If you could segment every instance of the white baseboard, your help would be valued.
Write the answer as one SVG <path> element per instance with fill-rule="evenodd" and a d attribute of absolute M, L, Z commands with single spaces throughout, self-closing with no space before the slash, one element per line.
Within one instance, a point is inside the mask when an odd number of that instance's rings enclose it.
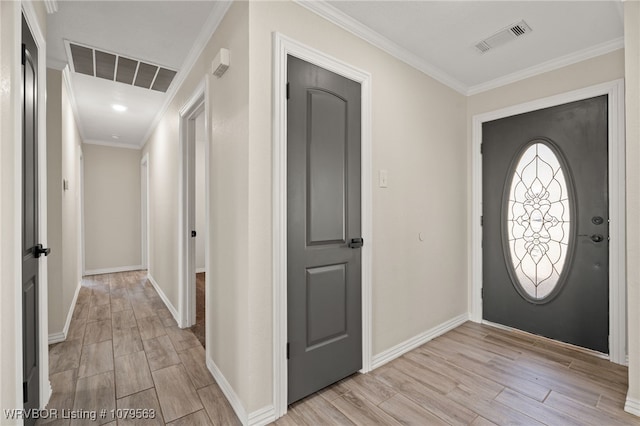
<path fill-rule="evenodd" d="M 82 285 L 82 279 L 80 279 L 77 286 L 70 306 L 67 315 L 66 319 L 65 324 L 61 332 L 54 333 L 50 333 L 48 337 L 48 345 L 65 341 L 67 336 L 68 332 L 79 293 L 80 289 Z"/>
<path fill-rule="evenodd" d="M 97 275 L 111 273 L 126 272 L 131 271 L 135 271 L 144 269 L 142 265 L 132 265 L 130 266 L 126 266 L 106 268 L 97 269 L 89 270 L 84 271 L 84 276 L 93 275 Z"/>
<path fill-rule="evenodd" d="M 177 324 L 180 324 L 178 312 L 172 304 L 164 292 L 157 283 L 151 274 L 147 272 L 147 277 L 158 294 L 172 315 Z"/>
<path fill-rule="evenodd" d="M 640 416 L 640 400 L 632 398 L 631 398 L 627 396 L 625 405 L 624 410 L 627 412 L 637 416 Z"/>
<path fill-rule="evenodd" d="M 206 268 L 202 267 L 204 268 L 196 268 L 195 272 L 198 273 L 204 273 L 206 272 Z"/>
<path fill-rule="evenodd" d="M 445 322 L 399 344 L 374 356 L 372 360 L 372 370 L 377 368 L 429 341 L 457 327 L 470 319 L 468 313 L 465 313 Z"/>
<path fill-rule="evenodd" d="M 253 412 L 248 414 L 248 426 L 263 426 L 272 423 L 277 420 L 275 414 L 275 409 L 273 405 L 269 405 Z"/>
<path fill-rule="evenodd" d="M 244 408 L 240 399 L 217 366 L 208 356 L 206 362 L 207 367 L 211 373 L 239 419 L 243 425 L 249 425 L 249 416 Z M 251 414 L 254 415 L 259 412 L 255 412 Z"/>

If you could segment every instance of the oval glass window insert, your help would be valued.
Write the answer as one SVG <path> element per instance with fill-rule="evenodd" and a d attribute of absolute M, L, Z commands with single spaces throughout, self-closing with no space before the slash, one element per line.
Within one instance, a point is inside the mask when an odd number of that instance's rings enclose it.
<path fill-rule="evenodd" d="M 533 301 L 541 301 L 551 294 L 558 285 L 567 260 L 571 223 L 569 193 L 564 171 L 557 156 L 551 148 L 544 143 L 537 142 L 530 145 L 522 154 L 512 175 L 508 203 L 507 226 L 507 234 L 512 272 L 512 276 L 517 280 L 517 284 Z"/>

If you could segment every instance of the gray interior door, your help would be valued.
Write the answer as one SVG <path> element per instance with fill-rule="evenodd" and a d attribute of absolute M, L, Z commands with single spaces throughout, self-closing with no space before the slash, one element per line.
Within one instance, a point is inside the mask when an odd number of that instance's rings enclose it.
<path fill-rule="evenodd" d="M 484 123 L 483 128 L 483 311 L 484 319 L 608 354 L 609 310 L 609 286 L 608 153 L 607 95 Z"/>
<path fill-rule="evenodd" d="M 288 162 L 288 210 L 288 403 L 296 401 L 359 370 L 362 364 L 361 297 L 361 94 L 360 84 L 294 57 L 288 56 Z"/>
<path fill-rule="evenodd" d="M 37 73 L 37 47 L 23 16 L 22 21 L 22 117 L 23 172 L 22 179 L 22 296 L 23 359 L 23 373 L 24 409 L 38 409 L 39 405 L 38 306 L 39 291 L 38 258 L 43 254 L 48 254 L 48 249 L 43 249 L 39 242 L 38 213 L 38 183 L 37 94 L 38 90 Z M 24 424 L 35 424 L 35 419 L 26 419 Z"/>

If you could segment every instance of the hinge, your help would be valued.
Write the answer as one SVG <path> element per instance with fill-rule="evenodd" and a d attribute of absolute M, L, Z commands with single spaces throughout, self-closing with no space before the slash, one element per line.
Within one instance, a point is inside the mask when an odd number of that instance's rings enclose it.
<path fill-rule="evenodd" d="M 23 42 L 22 44 L 21 57 L 21 64 L 24 65 L 26 64 L 26 46 Z"/>
<path fill-rule="evenodd" d="M 483 143 L 481 143 L 480 146 L 480 153 L 483 154 Z"/>
<path fill-rule="evenodd" d="M 289 342 L 287 342 L 286 347 L 286 357 L 288 361 L 290 358 L 290 346 Z"/>
<path fill-rule="evenodd" d="M 28 382 L 24 381 L 23 384 L 23 401 L 25 404 L 28 400 Z"/>
<path fill-rule="evenodd" d="M 483 221 L 484 223 L 483 219 L 483 215 L 481 215 L 481 226 L 483 226 Z"/>
<path fill-rule="evenodd" d="M 484 288 L 481 288 L 481 299 L 485 298 L 484 297 Z"/>
<path fill-rule="evenodd" d="M 286 99 L 288 100 L 290 97 L 290 87 L 289 82 L 287 82 L 286 87 Z"/>

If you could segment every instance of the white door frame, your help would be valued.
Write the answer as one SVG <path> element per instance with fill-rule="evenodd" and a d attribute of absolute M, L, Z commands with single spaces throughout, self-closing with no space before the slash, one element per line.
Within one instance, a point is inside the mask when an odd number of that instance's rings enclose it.
<path fill-rule="evenodd" d="M 150 270 L 149 259 L 149 154 L 147 151 L 142 158 L 140 163 L 141 171 L 141 263 L 142 269 Z"/>
<path fill-rule="evenodd" d="M 602 95 L 608 95 L 608 144 L 610 241 L 609 252 L 609 353 L 609 359 L 613 362 L 620 364 L 626 363 L 626 278 L 625 163 L 624 92 L 624 80 L 620 79 L 577 90 L 473 116 L 472 121 L 472 207 L 470 228 L 472 232 L 471 281 L 471 319 L 476 322 L 482 322 L 482 229 L 480 220 L 482 213 L 482 157 L 480 151 L 482 136 L 482 123 L 527 112 Z"/>
<path fill-rule="evenodd" d="M 44 33 L 38 22 L 37 14 L 30 2 L 22 2 L 22 11 L 33 36 L 38 50 L 38 160 L 38 193 L 39 213 L 38 222 L 40 243 L 47 247 L 47 181 L 46 116 L 46 41 Z M 39 346 L 40 407 L 44 408 L 47 404 L 52 391 L 49 380 L 48 347 L 48 290 L 47 257 L 45 256 L 39 261 L 39 322 L 38 326 L 39 334 L 38 342 Z M 16 28 L 17 36 L 16 40 L 21 40 L 21 25 L 17 23 Z M 21 158 L 22 146 L 22 138 L 16 138 Z M 22 321 L 17 319 L 16 324 L 20 327 L 19 336 L 22 337 Z M 16 372 L 20 377 L 20 384 L 22 381 L 22 365 Z M 20 188 L 19 194 L 22 194 L 21 183 L 21 177 L 15 182 Z M 22 362 L 22 345 L 19 346 L 20 362 Z M 15 166 L 20 170 L 18 176 L 21 176 L 21 162 Z"/>
<path fill-rule="evenodd" d="M 362 132 L 361 158 L 362 190 L 362 235 L 365 243 L 362 249 L 362 365 L 361 372 L 365 373 L 371 370 L 372 298 L 371 280 L 372 258 L 372 177 L 371 99 L 371 74 L 330 56 L 274 31 L 273 36 L 273 176 L 273 350 L 273 391 L 275 418 L 283 416 L 287 410 L 287 363 L 286 354 L 287 332 L 287 128 L 287 105 L 286 94 L 287 72 L 287 55 L 294 56 L 360 83 L 362 91 L 362 116 L 361 120 Z"/>
<path fill-rule="evenodd" d="M 205 271 L 209 271 L 209 254 L 210 250 L 209 225 L 209 152 L 210 130 L 209 115 L 210 107 L 209 98 L 210 76 L 206 75 L 179 111 L 180 119 L 180 144 L 179 197 L 179 315 L 178 323 L 181 328 L 189 327 L 195 323 L 196 312 L 195 303 L 196 294 L 195 287 L 195 241 L 190 234 L 191 230 L 195 228 L 195 186 L 193 181 L 195 173 L 195 119 L 200 113 L 205 113 L 205 133 L 204 137 L 205 151 L 205 226 L 203 234 L 205 241 Z M 205 273 L 205 289 L 209 288 L 210 274 Z"/>

